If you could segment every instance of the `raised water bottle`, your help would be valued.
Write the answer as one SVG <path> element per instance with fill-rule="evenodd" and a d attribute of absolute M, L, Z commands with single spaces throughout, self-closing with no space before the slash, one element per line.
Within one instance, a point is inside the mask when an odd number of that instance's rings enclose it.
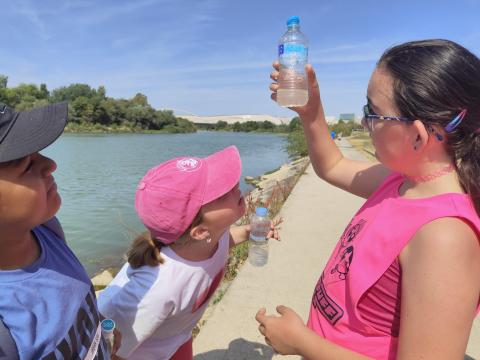
<path fill-rule="evenodd" d="M 302 106 L 306 104 L 308 100 L 308 87 L 307 76 L 305 70 L 305 66 L 308 61 L 308 41 L 304 34 L 300 31 L 300 21 L 298 16 L 291 16 L 287 22 L 287 31 L 280 39 L 278 49 L 278 57 L 280 65 L 278 83 L 279 87 L 277 93 L 277 103 L 282 107 Z"/>
<path fill-rule="evenodd" d="M 115 322 L 111 319 L 105 319 L 101 321 L 101 324 L 102 334 L 107 344 L 107 347 L 109 354 L 113 354 L 112 353 L 114 342 L 114 336 Z"/>
<path fill-rule="evenodd" d="M 249 253 L 248 257 L 251 264 L 255 266 L 264 266 L 268 260 L 268 241 L 267 236 L 270 230 L 271 223 L 268 217 L 268 210 L 263 207 L 258 207 L 250 219 L 250 230 Z"/>

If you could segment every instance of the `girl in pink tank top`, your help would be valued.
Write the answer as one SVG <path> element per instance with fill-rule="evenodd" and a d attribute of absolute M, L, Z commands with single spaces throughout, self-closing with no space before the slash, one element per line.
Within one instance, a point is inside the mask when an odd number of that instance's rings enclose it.
<path fill-rule="evenodd" d="M 370 134 L 378 162 L 356 161 L 345 159 L 330 136 L 322 108 L 317 81 L 312 66 L 307 66 L 309 85 L 309 101 L 305 106 L 292 109 L 301 116 L 313 167 L 321 178 L 338 187 L 367 199 L 346 227 L 321 274 L 313 292 L 309 318 L 307 324 L 291 309 L 284 306 L 277 307 L 278 315 L 266 315 L 265 309 L 260 309 L 256 318 L 265 341 L 281 354 L 298 354 L 309 360 L 326 359 L 463 359 L 473 321 L 480 310 L 480 146 L 480 59 L 462 46 L 448 40 L 425 40 L 406 43 L 388 49 L 379 60 L 369 82 L 362 124 Z M 274 64 L 275 70 L 271 76 L 275 82 L 278 77 L 278 64 Z M 275 100 L 278 84 L 272 84 L 271 89 Z"/>

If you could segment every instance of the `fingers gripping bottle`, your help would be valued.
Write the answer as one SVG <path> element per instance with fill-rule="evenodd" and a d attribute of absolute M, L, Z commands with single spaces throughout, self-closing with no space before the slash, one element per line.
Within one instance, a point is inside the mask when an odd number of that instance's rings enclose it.
<path fill-rule="evenodd" d="M 300 31 L 300 20 L 296 15 L 288 19 L 287 24 L 288 30 L 280 39 L 278 48 L 278 52 L 280 67 L 278 82 L 279 87 L 277 93 L 277 103 L 282 107 L 302 106 L 306 104 L 308 100 L 307 76 L 305 70 L 305 66 L 308 61 L 308 41 L 304 34 Z"/>
<path fill-rule="evenodd" d="M 268 217 L 268 210 L 263 207 L 257 207 L 255 214 L 251 215 L 250 224 L 250 236 L 249 253 L 248 257 L 251 264 L 255 266 L 264 266 L 268 260 L 268 241 L 267 236 L 270 230 L 270 225 L 271 223 Z"/>
<path fill-rule="evenodd" d="M 115 322 L 111 319 L 105 319 L 101 321 L 101 324 L 102 334 L 107 344 L 107 347 L 109 354 L 112 354 L 113 347 L 114 341 L 114 336 Z"/>

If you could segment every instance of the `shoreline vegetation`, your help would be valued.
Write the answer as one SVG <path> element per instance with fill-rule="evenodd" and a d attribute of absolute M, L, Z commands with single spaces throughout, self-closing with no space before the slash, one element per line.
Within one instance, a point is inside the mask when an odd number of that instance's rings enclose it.
<path fill-rule="evenodd" d="M 77 83 L 57 88 L 50 91 L 45 84 L 20 84 L 14 87 L 8 87 L 8 76 L 0 74 L 0 101 L 17 111 L 24 111 L 37 107 L 60 102 L 68 102 L 69 120 L 65 132 L 71 133 L 193 133 L 199 130 L 246 132 L 289 133 L 291 129 L 288 124 L 276 125 L 270 121 L 248 121 L 229 124 L 225 121 L 220 120 L 215 124 L 196 124 L 184 118 L 176 116 L 172 110 L 161 110 L 153 108 L 150 104 L 146 95 L 139 93 L 129 99 L 118 99 L 107 96 L 107 90 L 103 85 L 95 89 L 87 84 Z"/>

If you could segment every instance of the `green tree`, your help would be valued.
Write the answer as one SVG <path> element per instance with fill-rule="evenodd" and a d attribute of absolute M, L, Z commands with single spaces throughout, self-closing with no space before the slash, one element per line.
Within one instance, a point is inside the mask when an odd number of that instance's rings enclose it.
<path fill-rule="evenodd" d="M 275 124 L 267 120 L 266 120 L 261 123 L 260 124 L 260 125 L 263 130 L 269 131 L 273 131 L 275 128 Z"/>
<path fill-rule="evenodd" d="M 48 92 L 47 85 L 43 83 L 39 85 L 41 86 L 40 87 L 39 94 L 41 99 L 48 99 L 50 95 L 49 90 Z"/>
<path fill-rule="evenodd" d="M 50 101 L 55 103 L 58 102 L 68 101 L 69 102 L 73 101 L 79 97 L 91 98 L 96 95 L 96 91 L 92 89 L 89 85 L 76 83 L 77 84 L 72 84 L 66 87 L 61 87 L 57 89 L 53 90 Z"/>
<path fill-rule="evenodd" d="M 106 97 L 106 90 L 104 86 L 99 86 L 97 90 L 97 94 L 101 99 L 105 99 Z"/>
<path fill-rule="evenodd" d="M 288 131 L 291 132 L 302 128 L 301 120 L 299 116 L 292 118 L 288 126 Z"/>
<path fill-rule="evenodd" d="M 228 123 L 226 121 L 220 120 L 215 124 L 215 125 L 214 129 L 219 130 L 223 130 L 227 128 L 228 127 Z"/>
<path fill-rule="evenodd" d="M 242 129 L 242 125 L 238 121 L 233 124 L 232 128 L 234 132 L 238 132 L 243 131 Z"/>
<path fill-rule="evenodd" d="M 8 76 L 7 76 L 0 74 L 0 89 L 4 89 L 7 88 L 8 80 Z"/>
<path fill-rule="evenodd" d="M 308 149 L 306 139 L 304 135 L 303 129 L 296 129 L 288 134 L 286 148 L 287 152 L 291 158 L 308 155 Z"/>
<path fill-rule="evenodd" d="M 140 93 L 137 93 L 131 100 L 132 105 L 144 106 L 145 107 L 150 106 L 148 102 L 147 96 L 144 95 Z"/>

